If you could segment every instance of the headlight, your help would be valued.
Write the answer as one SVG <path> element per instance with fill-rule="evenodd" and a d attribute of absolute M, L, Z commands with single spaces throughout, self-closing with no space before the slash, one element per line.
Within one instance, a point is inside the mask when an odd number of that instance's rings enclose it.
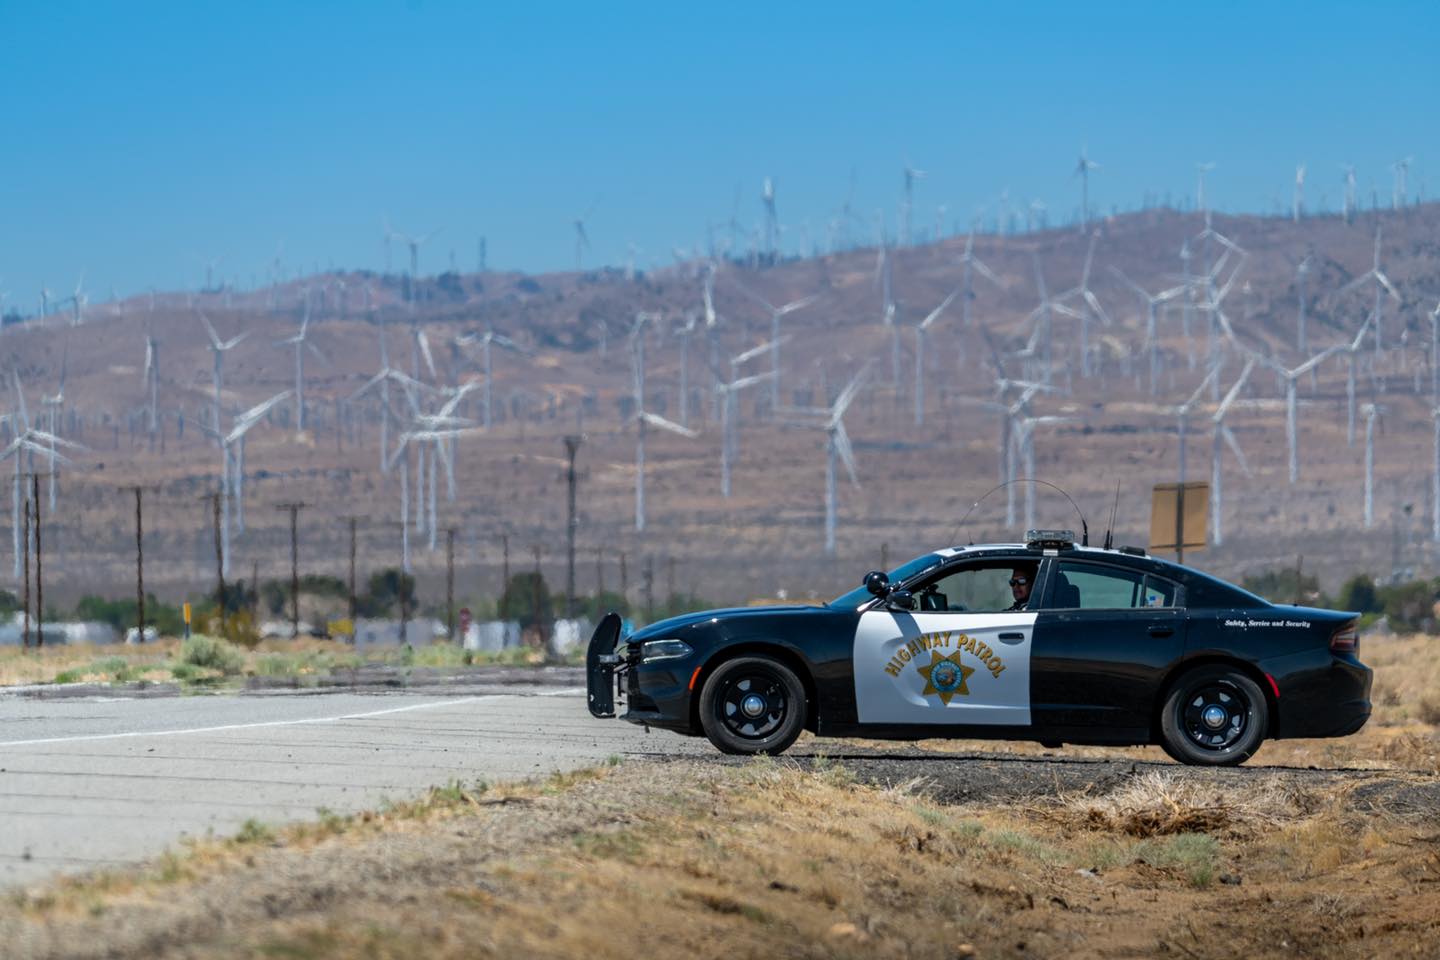
<path fill-rule="evenodd" d="M 675 659 L 687 657 L 693 652 L 691 647 L 683 641 L 676 639 L 661 639 L 643 643 L 641 647 L 642 662 L 646 662 L 669 659 Z"/>

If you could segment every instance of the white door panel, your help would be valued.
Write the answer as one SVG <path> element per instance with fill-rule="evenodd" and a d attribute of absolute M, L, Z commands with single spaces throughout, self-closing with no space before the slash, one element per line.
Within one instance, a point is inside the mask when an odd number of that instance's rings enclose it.
<path fill-rule="evenodd" d="M 969 724 L 1030 725 L 1029 666 L 1035 612 L 955 613 L 876 610 L 861 615 L 854 643 L 855 692 L 859 722 L 882 724 Z"/>

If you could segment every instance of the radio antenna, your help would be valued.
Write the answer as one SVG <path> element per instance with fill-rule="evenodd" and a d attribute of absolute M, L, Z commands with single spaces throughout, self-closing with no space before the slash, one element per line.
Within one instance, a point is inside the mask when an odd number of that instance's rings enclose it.
<path fill-rule="evenodd" d="M 1033 483 L 1053 489 L 1062 495 L 1070 504 L 1081 521 L 1082 529 L 1082 546 L 1088 546 L 1088 523 L 1083 513 L 1067 492 L 1057 485 L 1048 481 L 1036 478 L 1019 477 L 994 486 L 973 503 L 958 523 L 949 540 L 953 543 L 975 509 L 990 495 L 1015 483 Z"/>
<path fill-rule="evenodd" d="M 1104 541 L 1104 549 L 1108 550 L 1113 548 L 1113 530 L 1118 509 L 1120 483 L 1117 479 L 1114 502 L 1112 506 L 1112 512 Z"/>

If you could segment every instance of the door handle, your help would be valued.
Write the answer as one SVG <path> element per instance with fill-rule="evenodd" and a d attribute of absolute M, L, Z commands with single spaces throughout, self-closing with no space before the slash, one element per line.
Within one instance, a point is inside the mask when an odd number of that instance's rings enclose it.
<path fill-rule="evenodd" d="M 1017 632 L 1003 632 L 998 634 L 998 638 L 1001 642 L 1014 643 L 1023 642 L 1025 638 L 1023 633 Z"/>
<path fill-rule="evenodd" d="M 1172 636 L 1175 632 L 1174 628 L 1160 625 L 1154 625 L 1149 628 L 1149 632 L 1152 637 L 1161 638 Z"/>

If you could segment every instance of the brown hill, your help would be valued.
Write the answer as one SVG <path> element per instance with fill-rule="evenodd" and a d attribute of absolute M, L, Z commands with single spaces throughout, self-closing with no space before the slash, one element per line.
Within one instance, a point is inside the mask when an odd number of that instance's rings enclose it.
<path fill-rule="evenodd" d="M 399 561 L 399 480 L 379 472 L 379 412 L 374 400 L 347 401 L 377 368 L 383 322 L 393 366 L 441 383 L 483 379 L 478 348 L 454 345 L 455 336 L 494 329 L 530 352 L 494 351 L 494 426 L 459 442 L 454 502 L 440 480 L 439 526 L 457 528 L 458 595 L 472 600 L 496 594 L 507 539 L 513 569 L 540 561 L 553 588 L 564 588 L 564 435 L 582 430 L 578 590 L 619 586 L 623 554 L 627 587 L 638 602 L 648 562 L 656 598 L 673 588 L 721 601 L 763 596 L 827 597 L 850 587 L 866 569 L 960 539 L 1018 537 L 1023 516 L 1006 526 L 1004 492 L 990 496 L 957 533 L 959 517 L 998 479 L 999 416 L 982 404 L 995 395 L 991 343 L 1003 355 L 1022 348 L 1033 331 L 1037 256 L 1052 297 L 1079 284 L 1089 239 L 1075 231 L 975 237 L 974 252 L 1000 282 L 975 277 L 971 329 L 962 329 L 959 300 L 931 326 L 924 351 L 925 424 L 913 417 L 915 324 L 960 285 L 964 237 L 889 253 L 900 350 L 898 383 L 874 248 L 770 265 L 719 264 L 713 288 L 720 324 L 707 337 L 702 309 L 703 264 L 691 263 L 631 278 L 615 270 L 533 276 L 499 273 L 407 279 L 355 273 L 312 276 L 254 292 L 171 293 L 88 307 L 80 327 L 61 314 L 4 334 L 0 367 L 19 375 L 33 419 L 67 368 L 61 433 L 83 444 L 76 471 L 62 471 L 57 512 L 46 521 L 47 599 L 133 590 L 133 499 L 122 487 L 147 486 L 147 582 L 172 599 L 213 583 L 214 551 L 204 493 L 217 485 L 220 453 L 197 426 L 210 420 L 212 359 L 199 311 L 226 337 L 249 334 L 224 360 L 226 417 L 294 384 L 294 350 L 273 343 L 296 332 L 309 288 L 312 341 L 325 359 L 306 357 L 307 432 L 296 434 L 287 403 L 249 435 L 244 534 L 235 534 L 232 577 L 281 576 L 288 564 L 288 525 L 273 503 L 303 499 L 302 568 L 344 575 L 346 515 L 362 515 L 360 573 Z M 1348 341 L 1373 304 L 1373 287 L 1341 291 L 1370 268 L 1376 227 L 1382 228 L 1381 262 L 1401 299 L 1385 301 L 1383 353 L 1363 349 L 1358 399 L 1384 408 L 1376 422 L 1374 524 L 1362 525 L 1364 421 L 1353 446 L 1347 444 L 1346 357 L 1336 355 L 1301 383 L 1299 483 L 1287 483 L 1284 413 L 1273 404 L 1236 408 L 1228 419 L 1252 470 L 1247 476 L 1225 450 L 1224 544 L 1190 559 L 1230 578 L 1297 560 L 1333 581 L 1356 570 L 1432 569 L 1430 313 L 1440 292 L 1440 205 L 1358 217 L 1288 220 L 1215 216 L 1213 227 L 1247 252 L 1225 260 L 1219 283 L 1235 278 L 1223 306 L 1243 345 L 1296 365 L 1297 263 L 1312 255 L 1306 286 L 1311 350 Z M 1035 427 L 1036 475 L 1064 487 L 1086 510 L 1097 539 L 1119 482 L 1119 541 L 1146 541 L 1151 484 L 1176 477 L 1177 420 L 1159 405 L 1181 403 L 1204 377 L 1207 315 L 1195 309 L 1186 343 L 1184 296 L 1159 312 L 1160 388 L 1149 393 L 1141 303 L 1111 268 L 1152 292 L 1177 286 L 1187 237 L 1194 273 L 1224 249 L 1198 240 L 1200 217 L 1155 210 L 1100 222 L 1089 286 L 1111 322 L 1091 330 L 1093 376 L 1081 377 L 1077 320 L 1056 316 L 1051 344 L 1059 393 L 1037 396 L 1032 412 L 1069 418 Z M 770 317 L 746 291 L 777 303 L 817 294 L 820 299 L 784 318 L 782 407 L 824 406 L 869 361 L 869 379 L 847 418 L 862 485 L 839 482 L 839 545 L 832 559 L 823 548 L 825 434 L 790 415 L 772 416 L 767 384 L 743 394 L 733 496 L 720 497 L 720 444 L 707 357 L 728 358 L 768 337 Z M 649 431 L 646 532 L 634 531 L 635 439 L 627 331 L 638 311 L 660 315 L 646 335 L 646 410 L 680 420 L 680 326 L 698 316 L 689 349 L 689 419 L 699 438 Z M 1210 478 L 1209 395 L 1190 418 L 1188 476 Z M 158 342 L 160 431 L 150 439 L 143 371 L 147 328 Z M 417 545 L 415 563 L 428 602 L 443 597 L 444 537 L 434 553 Z M 1036 523 L 1076 526 L 1069 504 L 1042 488 Z M 1276 374 L 1257 367 L 1242 398 L 1273 401 L 1285 395 Z M 432 345 L 437 377 L 412 352 L 412 322 Z M 1244 362 L 1228 348 L 1220 388 L 1228 389 Z M 481 417 L 480 390 L 463 400 L 460 413 Z M 765 372 L 769 356 L 758 356 L 739 372 Z M 1009 359 L 1006 375 L 1019 376 L 1024 362 Z"/>

